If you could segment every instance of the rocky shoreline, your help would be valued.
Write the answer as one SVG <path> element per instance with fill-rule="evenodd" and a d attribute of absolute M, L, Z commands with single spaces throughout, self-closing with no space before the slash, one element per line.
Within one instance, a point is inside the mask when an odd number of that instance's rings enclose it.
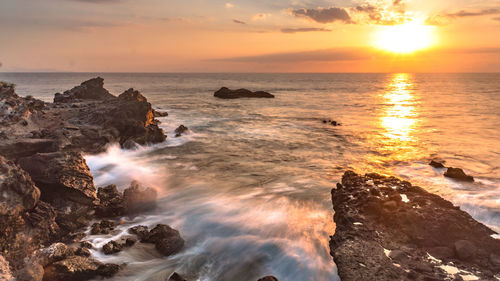
<path fill-rule="evenodd" d="M 331 238 L 330 245 L 331 253 L 338 268 L 339 277 L 344 281 L 365 280 L 500 280 L 500 240 L 493 238 L 495 232 L 479 222 L 450 202 L 419 187 L 393 177 L 386 177 L 376 174 L 359 175 L 348 170 L 342 177 L 342 183 L 337 184 L 337 188 L 332 190 L 332 198 L 336 228 L 335 233 Z"/>
<path fill-rule="evenodd" d="M 121 194 L 114 186 L 95 188 L 90 170 L 83 157 L 84 153 L 96 153 L 104 151 L 109 144 L 118 143 L 123 147 L 134 147 L 145 144 L 162 142 L 167 138 L 154 116 L 166 116 L 166 113 L 156 112 L 144 96 L 134 89 L 129 89 L 117 97 L 110 94 L 104 87 L 103 79 L 98 77 L 84 82 L 80 85 L 61 94 L 56 93 L 52 104 L 29 97 L 21 97 L 16 94 L 13 85 L 0 84 L 0 122 L 2 126 L 0 133 L 0 254 L 1 280 L 88 280 L 98 276 L 111 277 L 121 269 L 124 265 L 104 264 L 90 257 L 91 244 L 85 241 L 84 231 L 91 221 L 101 217 L 111 219 L 92 225 L 92 232 L 101 233 L 112 230 L 115 223 L 111 220 L 126 216 L 132 216 L 155 207 L 156 190 L 141 187 L 136 181 Z M 165 225 L 159 225 L 150 231 L 146 228 L 139 238 L 155 245 L 159 252 L 167 256 L 180 250 L 184 243 L 178 232 Z M 137 238 L 129 238 L 124 242 L 130 247 Z M 115 243 L 113 251 L 117 252 L 121 244 Z M 110 253 L 109 245 L 102 251 Z"/>

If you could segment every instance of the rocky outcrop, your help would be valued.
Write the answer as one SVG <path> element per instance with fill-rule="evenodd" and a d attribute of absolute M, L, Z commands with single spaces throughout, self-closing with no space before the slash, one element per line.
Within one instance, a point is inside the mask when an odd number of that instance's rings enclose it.
<path fill-rule="evenodd" d="M 431 166 L 438 169 L 441 168 L 445 168 L 444 164 L 442 162 L 435 160 L 430 160 L 432 161 L 428 164 Z"/>
<path fill-rule="evenodd" d="M 110 100 L 116 98 L 111 94 L 107 90 L 103 88 L 104 83 L 104 79 L 100 77 L 97 77 L 84 82 L 70 90 L 66 91 L 62 94 L 58 93 L 55 94 L 54 101 L 56 103 L 60 103 L 77 102 L 83 100 Z"/>
<path fill-rule="evenodd" d="M 466 174 L 465 173 L 462 169 L 449 167 L 445 173 L 444 172 L 444 176 L 455 179 L 461 181 L 473 182 L 474 180 L 475 179 L 471 176 Z"/>
<path fill-rule="evenodd" d="M 439 196 L 429 193 L 419 187 L 393 177 L 386 177 L 376 174 L 358 175 L 348 170 L 342 177 L 342 184 L 337 184 L 337 188 L 332 190 L 332 197 L 336 229 L 330 243 L 331 252 L 337 265 L 340 278 L 344 281 L 357 280 L 457 280 L 475 275 L 480 280 L 494 280 L 494 275 L 500 271 L 500 265 L 495 262 L 500 250 L 500 241 L 491 237 L 495 232 L 475 220 L 468 214 Z M 446 272 L 445 269 L 452 269 L 452 273 Z"/>
<path fill-rule="evenodd" d="M 137 235 L 141 242 L 146 243 L 150 243 L 155 244 L 155 248 L 162 254 L 165 256 L 169 256 L 177 253 L 181 251 L 184 246 L 184 241 L 177 230 L 174 229 L 167 225 L 159 224 L 148 232 L 147 227 L 143 226 L 136 226 L 129 229 L 130 233 Z"/>
<path fill-rule="evenodd" d="M 252 92 L 252 91 L 246 89 L 242 89 L 232 90 L 225 87 L 223 87 L 214 93 L 214 97 L 225 99 L 247 98 L 274 98 L 275 96 L 267 92 L 261 91 Z"/>
<path fill-rule="evenodd" d="M 188 131 L 188 128 L 186 126 L 182 125 L 181 125 L 175 129 L 175 137 L 179 137 L 187 131 Z"/>

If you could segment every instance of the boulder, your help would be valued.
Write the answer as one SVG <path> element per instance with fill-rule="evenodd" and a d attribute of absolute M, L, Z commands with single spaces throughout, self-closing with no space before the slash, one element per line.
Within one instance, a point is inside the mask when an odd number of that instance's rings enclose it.
<path fill-rule="evenodd" d="M 168 112 L 163 111 L 153 110 L 153 113 L 154 117 L 164 117 L 168 116 Z"/>
<path fill-rule="evenodd" d="M 104 254 L 109 255 L 116 253 L 117 253 L 123 250 L 123 245 L 115 241 L 111 241 L 107 243 L 102 247 L 102 252 L 103 250 Z"/>
<path fill-rule="evenodd" d="M 106 263 L 108 264 L 104 264 L 100 265 L 98 269 L 97 268 L 97 273 L 101 276 L 108 278 L 112 277 L 117 274 L 122 267 L 122 266 L 116 264 Z"/>
<path fill-rule="evenodd" d="M 459 240 L 454 243 L 454 249 L 457 257 L 462 260 L 468 260 L 472 258 L 476 255 L 477 250 L 473 243 L 469 241 L 465 240 Z"/>
<path fill-rule="evenodd" d="M 247 98 L 274 98 L 275 96 L 267 92 L 261 91 L 252 92 L 252 91 L 245 89 L 243 89 L 231 90 L 225 87 L 223 87 L 214 93 L 214 97 L 225 99 Z"/>
<path fill-rule="evenodd" d="M 123 195 L 118 191 L 116 185 L 109 185 L 107 186 L 98 188 L 97 194 L 98 200 L 99 198 L 99 203 L 96 207 L 96 215 L 100 217 L 115 217 L 124 215 L 125 208 L 123 199 Z"/>
<path fill-rule="evenodd" d="M 141 241 L 145 241 L 148 237 L 149 233 L 148 227 L 141 225 L 137 225 L 139 226 L 136 226 L 129 228 L 128 232 L 132 234 L 135 234 Z"/>
<path fill-rule="evenodd" d="M 19 159 L 19 163 L 22 168 L 29 173 L 31 177 L 37 185 L 42 191 L 42 199 L 49 202 L 53 202 L 58 199 L 61 200 L 67 200 L 86 205 L 92 205 L 96 203 L 97 199 L 96 190 L 93 183 L 93 178 L 82 154 L 77 152 L 55 152 L 53 153 L 38 153 L 32 156 Z"/>
<path fill-rule="evenodd" d="M 123 198 L 125 213 L 130 214 L 152 210 L 156 207 L 156 203 L 157 193 L 155 189 L 149 188 L 143 189 L 137 181 L 133 181 L 129 188 L 125 189 L 123 193 Z"/>
<path fill-rule="evenodd" d="M 183 125 L 180 125 L 179 127 L 175 129 L 175 137 L 179 137 L 184 133 L 189 130 L 188 129 L 188 128 Z"/>
<path fill-rule="evenodd" d="M 434 160 L 430 160 L 432 161 L 428 164 L 431 166 L 435 168 L 445 168 L 444 164 L 441 162 L 436 161 Z"/>
<path fill-rule="evenodd" d="M 158 251 L 165 256 L 170 256 L 181 251 L 184 245 L 184 241 L 180 235 L 178 231 L 172 228 L 167 225 L 159 224 L 151 230 L 147 236 L 143 241 L 147 243 L 153 243 Z"/>
<path fill-rule="evenodd" d="M 54 263 L 46 267 L 43 280 L 58 281 L 81 281 L 93 279 L 99 275 L 99 269 L 103 264 L 96 260 L 89 258 L 78 256 L 71 256 L 65 259 Z"/>
<path fill-rule="evenodd" d="M 465 173 L 462 169 L 449 167 L 447 170 L 444 174 L 444 176 L 458 180 L 462 181 L 473 182 L 474 180 L 474 178 L 473 177 L 466 174 Z"/>

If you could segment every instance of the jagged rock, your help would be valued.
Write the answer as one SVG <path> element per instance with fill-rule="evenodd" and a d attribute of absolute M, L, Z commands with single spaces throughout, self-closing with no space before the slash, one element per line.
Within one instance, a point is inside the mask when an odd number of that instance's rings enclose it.
<path fill-rule="evenodd" d="M 436 160 L 430 160 L 432 161 L 428 164 L 431 166 L 435 168 L 445 168 L 445 167 L 442 162 L 434 161 Z"/>
<path fill-rule="evenodd" d="M 99 200 L 99 204 L 96 208 L 96 215 L 102 217 L 110 217 L 123 216 L 125 209 L 122 194 L 117 190 L 116 185 L 108 185 L 110 186 L 102 187 L 98 188 L 97 196 Z"/>
<path fill-rule="evenodd" d="M 117 253 L 123 250 L 123 245 L 115 241 L 111 241 L 107 243 L 102 247 L 104 254 L 109 255 L 116 253 Z"/>
<path fill-rule="evenodd" d="M 142 189 L 140 185 L 137 181 L 133 181 L 129 188 L 125 189 L 123 195 L 125 213 L 130 214 L 141 212 L 148 211 L 156 207 L 156 202 L 157 194 L 156 190 L 150 188 Z"/>
<path fill-rule="evenodd" d="M 214 97 L 225 99 L 247 98 L 274 98 L 274 95 L 271 94 L 267 92 L 261 91 L 252 92 L 252 91 L 245 89 L 231 90 L 225 87 L 223 87 L 214 93 Z"/>
<path fill-rule="evenodd" d="M 115 99 L 116 97 L 110 94 L 107 90 L 103 88 L 104 82 L 104 78 L 98 77 L 86 81 L 77 86 L 70 90 L 66 91 L 62 94 L 58 93 L 55 94 L 54 101 L 56 103 L 61 103 L 74 102 L 80 100 L 106 100 Z"/>
<path fill-rule="evenodd" d="M 179 137 L 184 133 L 189 130 L 188 129 L 188 128 L 183 125 L 180 125 L 179 127 L 175 129 L 175 137 Z"/>
<path fill-rule="evenodd" d="M 80 244 L 81 247 L 85 248 L 92 249 L 93 247 L 92 243 L 88 241 L 82 241 Z"/>
<path fill-rule="evenodd" d="M 100 274 L 98 270 L 103 264 L 93 259 L 79 256 L 72 256 L 62 260 L 54 263 L 46 267 L 43 280 L 64 281 L 79 281 L 88 280 L 94 278 Z"/>
<path fill-rule="evenodd" d="M 153 113 L 154 117 L 164 117 L 168 116 L 168 112 L 163 111 L 153 110 Z"/>
<path fill-rule="evenodd" d="M 459 168 L 455 168 L 449 167 L 445 173 L 444 172 L 444 176 L 458 180 L 463 181 L 473 182 L 474 180 L 474 178 L 472 176 L 466 175 L 464 171 L 463 170 Z"/>
<path fill-rule="evenodd" d="M 182 277 L 182 276 L 175 272 L 170 276 L 171 277 L 167 280 L 170 281 L 188 281 Z"/>
<path fill-rule="evenodd" d="M 86 257 L 87 257 L 91 256 L 91 252 L 90 252 L 89 248 L 85 247 L 80 247 L 75 250 L 75 255 Z"/>
<path fill-rule="evenodd" d="M 102 220 L 101 222 L 97 223 L 95 223 L 92 225 L 90 233 L 93 235 L 104 234 L 109 234 L 115 228 L 116 224 L 113 222 L 106 220 Z"/>
<path fill-rule="evenodd" d="M 122 267 L 121 266 L 116 264 L 111 264 L 110 263 L 106 264 L 100 265 L 97 271 L 98 274 L 104 277 L 110 278 L 117 274 Z"/>
<path fill-rule="evenodd" d="M 278 279 L 276 277 L 272 276 L 267 276 L 262 278 L 261 278 L 257 281 L 278 281 Z"/>
<path fill-rule="evenodd" d="M 46 248 L 40 250 L 34 255 L 33 260 L 37 263 L 43 266 L 46 266 L 53 263 L 64 259 L 72 255 L 72 251 L 68 248 L 66 244 L 58 242 L 53 244 Z"/>
<path fill-rule="evenodd" d="M 151 243 L 155 244 L 156 249 L 165 256 L 169 256 L 178 252 L 182 249 L 184 245 L 184 241 L 177 230 L 173 229 L 167 225 L 159 224 L 150 231 L 146 239 L 144 239 L 144 242 Z"/>
<path fill-rule="evenodd" d="M 19 163 L 22 168 L 29 173 L 31 177 L 42 191 L 42 199 L 49 202 L 54 201 L 54 198 L 65 200 L 69 200 L 78 203 L 88 205 L 93 205 L 97 199 L 96 190 L 93 183 L 93 178 L 82 154 L 77 152 L 56 152 L 52 153 L 39 153 L 32 156 L 19 159 Z"/>
<path fill-rule="evenodd" d="M 149 234 L 149 232 L 148 227 L 141 225 L 137 225 L 139 226 L 136 226 L 129 228 L 128 232 L 136 235 L 141 241 L 145 241 L 147 238 Z"/>
<path fill-rule="evenodd" d="M 434 265 L 434 261 L 429 258 L 429 254 L 435 255 L 445 264 L 452 262 L 458 269 L 476 273 L 480 281 L 493 279 L 492 272 L 499 272 L 500 267 L 491 262 L 490 255 L 500 252 L 500 241 L 491 237 L 495 232 L 475 220 L 469 215 L 441 197 L 427 192 L 419 187 L 393 177 L 385 177 L 375 174 L 358 175 L 348 170 L 342 178 L 342 184 L 337 184 L 337 188 L 332 190 L 332 200 L 335 213 L 334 218 L 336 226 L 335 233 L 330 242 L 330 249 L 338 269 L 339 276 L 344 281 L 359 280 L 444 280 L 447 275 L 444 271 Z M 409 200 L 404 202 L 395 200 L 403 197 Z M 392 202 L 390 208 L 383 207 L 388 202 Z M 455 274 L 454 278 L 462 278 Z"/>

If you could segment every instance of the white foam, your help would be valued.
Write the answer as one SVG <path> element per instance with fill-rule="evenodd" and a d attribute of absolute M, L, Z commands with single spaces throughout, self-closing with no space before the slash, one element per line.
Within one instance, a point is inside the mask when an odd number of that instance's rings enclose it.
<path fill-rule="evenodd" d="M 402 200 L 402 202 L 406 203 L 410 202 L 410 201 L 407 196 L 406 194 L 401 194 Z"/>
<path fill-rule="evenodd" d="M 390 257 L 391 250 L 385 249 L 384 247 L 383 251 L 384 249 L 384 253 L 389 259 Z"/>
<path fill-rule="evenodd" d="M 359 222 L 355 222 L 352 224 L 357 225 L 363 225 L 363 223 Z"/>

